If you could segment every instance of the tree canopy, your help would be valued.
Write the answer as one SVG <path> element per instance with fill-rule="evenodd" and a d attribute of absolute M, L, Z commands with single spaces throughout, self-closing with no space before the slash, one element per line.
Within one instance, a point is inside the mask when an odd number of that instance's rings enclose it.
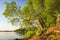
<path fill-rule="evenodd" d="M 28 31 L 26 32 L 25 36 L 28 35 L 28 37 L 29 37 L 34 34 L 37 33 L 35 34 L 40 34 L 44 32 L 42 30 L 38 30 L 41 28 L 42 29 L 50 27 L 55 27 L 56 25 L 57 16 L 60 15 L 60 0 L 27 0 L 27 1 L 24 7 L 21 9 L 21 7 L 20 7 L 13 1 L 10 3 L 6 2 L 5 5 L 6 3 L 6 8 L 3 14 L 8 20 L 9 18 L 9 20 L 13 25 L 17 25 L 21 27 L 25 27 Z M 36 27 L 38 28 L 33 28 Z M 35 31 L 35 29 L 36 29 L 36 30 Z"/>
<path fill-rule="evenodd" d="M 17 6 L 15 2 L 7 3 L 6 4 L 6 8 L 4 13 L 4 17 L 5 16 L 11 20 L 11 22 L 19 22 L 21 21 L 18 21 L 22 19 L 24 24 L 27 26 L 28 24 L 29 26 L 31 22 L 28 21 L 33 20 L 34 20 L 38 19 L 43 27 L 49 27 L 57 25 L 56 24 L 56 19 L 58 15 L 59 13 L 60 15 L 60 0 L 27 0 L 27 2 L 25 6 L 24 6 L 22 10 L 19 6 Z"/>

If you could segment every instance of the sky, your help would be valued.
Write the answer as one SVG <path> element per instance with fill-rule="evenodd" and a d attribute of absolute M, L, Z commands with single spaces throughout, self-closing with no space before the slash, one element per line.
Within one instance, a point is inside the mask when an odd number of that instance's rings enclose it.
<path fill-rule="evenodd" d="M 19 28 L 20 27 L 12 26 L 13 25 L 9 22 L 8 21 L 6 17 L 3 17 L 5 16 L 1 14 L 3 14 L 6 7 L 5 6 L 4 2 L 11 2 L 13 0 L 0 0 L 0 31 L 5 30 L 14 30 Z M 19 6 L 24 7 L 24 5 L 25 5 L 27 0 L 14 0 L 17 4 Z"/>

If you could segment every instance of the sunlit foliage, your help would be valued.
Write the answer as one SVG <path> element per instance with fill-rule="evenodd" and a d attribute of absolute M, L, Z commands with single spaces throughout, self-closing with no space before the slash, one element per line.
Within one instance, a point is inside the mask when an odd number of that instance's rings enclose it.
<path fill-rule="evenodd" d="M 27 3 L 26 4 L 22 9 L 18 6 L 17 6 L 15 2 L 7 3 L 6 4 L 6 8 L 3 14 L 4 14 L 4 16 L 10 20 L 12 24 L 19 24 L 20 26 L 20 24 L 28 29 L 28 27 L 35 27 L 35 26 L 35 25 L 32 24 L 34 24 L 34 20 L 36 20 L 36 18 L 39 22 L 41 26 L 42 24 L 42 29 L 45 28 L 49 27 L 53 27 L 56 26 L 56 20 L 58 15 L 60 15 L 60 0 L 27 0 Z M 30 33 L 33 34 L 31 30 L 34 28 L 32 28 L 32 29 L 28 31 L 26 35 L 29 35 L 30 37 Z M 37 30 L 37 34 L 39 34 L 41 30 Z M 36 23 L 36 25 L 39 25 L 37 23 Z M 37 27 L 40 27 L 38 26 L 36 26 Z"/>

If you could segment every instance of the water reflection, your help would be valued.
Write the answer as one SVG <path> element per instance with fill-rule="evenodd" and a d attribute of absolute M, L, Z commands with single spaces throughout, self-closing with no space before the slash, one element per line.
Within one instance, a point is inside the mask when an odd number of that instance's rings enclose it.
<path fill-rule="evenodd" d="M 23 36 L 24 34 L 25 33 L 14 32 L 18 35 Z"/>
<path fill-rule="evenodd" d="M 14 32 L 0 32 L 0 40 L 12 40 L 16 38 L 20 38 L 18 39 L 23 38 L 23 34 L 21 34 Z"/>

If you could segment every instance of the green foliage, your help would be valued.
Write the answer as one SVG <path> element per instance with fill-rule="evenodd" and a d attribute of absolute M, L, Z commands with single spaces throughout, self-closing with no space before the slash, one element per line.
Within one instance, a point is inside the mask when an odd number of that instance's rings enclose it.
<path fill-rule="evenodd" d="M 26 28 L 21 28 L 14 31 L 18 33 L 23 33 L 24 37 L 28 38 L 34 35 L 35 33 L 36 35 L 37 27 L 28 27 Z"/>
<path fill-rule="evenodd" d="M 58 15 L 58 13 L 54 12 L 57 11 L 57 9 L 59 9 L 59 4 L 60 4 L 60 1 L 59 0 L 57 1 L 57 0 L 54 1 L 54 0 L 28 0 L 26 4 L 22 10 L 25 13 L 24 15 L 29 18 L 28 20 L 31 20 L 34 19 L 34 20 L 37 19 L 40 20 L 42 22 L 42 25 L 43 27 L 50 27 L 50 26 L 55 26 L 56 25 L 56 19 Z M 31 14 L 33 14 L 31 15 Z M 28 15 L 28 16 L 27 15 Z M 35 18 L 35 19 L 34 19 Z"/>
<path fill-rule="evenodd" d="M 6 3 L 6 9 L 5 11 L 4 14 L 6 17 L 11 19 L 12 25 L 14 22 L 20 22 L 18 20 L 20 20 L 20 18 L 23 19 L 23 23 L 25 26 L 30 25 L 30 22 L 28 21 L 37 19 L 40 20 L 42 22 L 42 26 L 46 27 L 55 26 L 56 23 L 56 19 L 60 11 L 59 10 L 60 9 L 60 5 L 59 4 L 60 4 L 60 0 L 57 1 L 57 0 L 27 0 L 27 2 L 26 4 L 21 11 L 19 8 L 16 4 L 15 2 L 11 2 L 11 3 Z M 17 20 L 17 21 L 15 21 L 15 20 Z M 16 19 L 14 20 L 14 19 Z M 18 20 L 17 19 L 18 19 Z"/>
<path fill-rule="evenodd" d="M 34 35 L 36 33 L 32 31 L 27 31 L 29 32 L 25 33 L 24 37 L 28 38 Z"/>
<path fill-rule="evenodd" d="M 36 35 L 40 35 L 43 34 L 43 30 L 37 30 L 36 33 Z"/>
<path fill-rule="evenodd" d="M 20 9 L 13 0 L 11 3 L 5 2 L 6 6 L 6 8 L 3 14 L 5 17 L 9 19 L 9 22 L 10 20 L 13 25 L 17 23 L 17 21 L 18 23 L 20 19 L 18 15 L 18 10 L 20 10 Z"/>
<path fill-rule="evenodd" d="M 24 37 L 28 38 L 36 34 L 37 28 L 38 27 L 30 27 L 26 28 L 27 31 L 26 32 L 24 36 Z"/>
<path fill-rule="evenodd" d="M 56 26 L 56 20 L 59 13 L 60 16 L 60 0 L 27 0 L 27 1 L 26 5 L 22 8 L 24 9 L 21 9 L 17 6 L 15 2 L 7 3 L 6 4 L 6 8 L 3 14 L 4 14 L 4 16 L 8 18 L 11 22 L 13 24 L 19 24 L 19 27 L 21 24 L 23 28 L 24 25 L 28 31 L 26 32 L 25 36 L 29 37 L 30 36 L 34 34 L 34 33 L 38 34 L 38 35 L 42 33 L 42 30 L 36 30 L 38 29 L 35 30 L 34 26 L 35 28 L 34 24 L 33 26 L 34 22 L 29 22 L 32 21 L 33 21 L 37 19 L 40 21 L 39 24 L 40 22 L 43 28 Z M 23 21 L 20 21 L 21 20 Z M 37 27 L 38 27 L 38 26 L 37 25 Z M 32 30 L 33 30 L 33 31 L 32 32 Z M 35 32 L 36 31 L 38 32 Z"/>
<path fill-rule="evenodd" d="M 27 31 L 27 29 L 25 28 L 22 28 L 14 30 L 14 32 L 21 33 L 25 34 Z"/>
<path fill-rule="evenodd" d="M 15 2 L 10 2 L 12 3 L 6 3 L 6 8 L 4 14 L 6 17 L 11 18 L 9 17 L 13 17 L 18 14 L 16 14 L 17 12 L 17 6 Z"/>

